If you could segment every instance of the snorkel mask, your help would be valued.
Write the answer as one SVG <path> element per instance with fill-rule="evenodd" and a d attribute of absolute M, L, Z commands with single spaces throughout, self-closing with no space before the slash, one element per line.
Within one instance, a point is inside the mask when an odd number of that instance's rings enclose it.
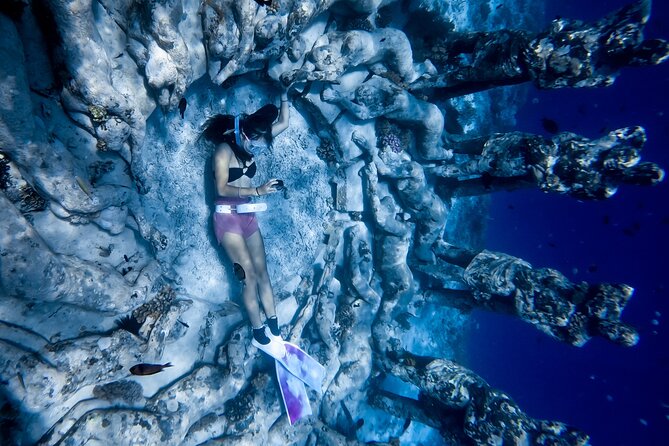
<path fill-rule="evenodd" d="M 254 156 L 260 155 L 261 153 L 265 151 L 268 147 L 267 143 L 263 141 L 260 141 L 250 140 L 246 148 L 247 152 Z"/>
<path fill-rule="evenodd" d="M 269 147 L 268 146 L 267 142 L 263 140 L 252 140 L 247 137 L 242 131 L 240 127 L 240 120 L 239 116 L 235 116 L 235 126 L 234 130 L 235 136 L 235 141 L 238 146 L 248 152 L 251 156 L 256 156 L 260 154 Z M 249 141 L 245 146 L 243 141 L 242 134 Z"/>

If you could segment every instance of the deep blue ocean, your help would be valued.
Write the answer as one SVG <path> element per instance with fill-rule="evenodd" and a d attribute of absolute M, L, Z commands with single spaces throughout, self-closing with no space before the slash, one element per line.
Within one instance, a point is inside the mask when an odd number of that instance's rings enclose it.
<path fill-rule="evenodd" d="M 620 347 L 596 337 L 579 349 L 553 340 L 529 325 L 507 316 L 476 311 L 468 343 L 468 365 L 492 385 L 508 393 L 531 417 L 565 421 L 591 434 L 591 444 L 599 446 L 668 445 L 669 441 L 669 241 L 669 178 L 654 188 L 621 187 L 611 199 L 601 202 L 581 202 L 569 197 L 546 194 L 534 189 L 493 194 L 487 236 L 487 248 L 521 257 L 536 267 L 553 267 L 575 281 L 628 283 L 636 290 L 621 319 L 636 327 L 640 334 L 640 344 L 631 348 Z M 648 140 L 642 153 L 644 160 L 656 162 L 669 171 L 669 112 L 667 105 L 669 86 L 669 62 L 659 66 L 625 69 L 611 88 L 544 91 L 529 87 L 527 101 L 520 110 L 515 128 L 520 131 L 549 135 L 541 124 L 542 117 L 554 120 L 562 131 L 571 131 L 593 139 L 615 128 L 641 124 L 647 131 Z M 556 16 L 593 20 L 628 3 L 622 0 L 604 1 L 548 0 L 546 7 L 546 24 Z M 655 1 L 645 36 L 669 39 L 669 6 L 666 1 Z"/>

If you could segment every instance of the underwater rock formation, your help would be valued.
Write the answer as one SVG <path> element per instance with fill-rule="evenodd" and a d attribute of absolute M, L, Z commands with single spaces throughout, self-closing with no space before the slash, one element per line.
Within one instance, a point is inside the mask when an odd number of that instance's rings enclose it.
<path fill-rule="evenodd" d="M 549 139 L 514 132 L 483 137 L 513 117 L 513 89 L 491 94 L 488 87 L 533 81 L 542 88 L 608 86 L 623 67 L 661 63 L 667 56 L 667 42 L 642 38 L 651 3 L 642 0 L 591 25 L 561 18 L 543 32 L 510 29 L 511 22 L 536 27 L 526 7 L 498 12 L 499 1 L 295 0 L 260 2 L 252 0 L 10 0 L 0 5 L 0 216 L 6 231 L 0 238 L 0 398 L 12 419 L 2 444 L 125 444 L 129 438 L 145 444 L 388 444 L 424 442 L 432 444 L 508 443 L 586 445 L 587 435 L 560 422 L 532 420 L 508 397 L 459 364 L 458 349 L 471 306 L 512 313 L 558 339 L 580 346 L 595 334 L 629 346 L 637 341 L 636 331 L 619 320 L 632 289 L 626 286 L 573 284 L 554 270 L 537 270 L 521 260 L 485 250 L 479 217 L 485 214 L 485 196 L 498 187 L 529 184 L 582 198 L 608 198 L 618 184 L 662 181 L 662 168 L 637 157 L 646 137 L 641 127 L 625 128 L 593 141 L 566 132 Z M 277 291 L 278 313 L 285 339 L 296 342 L 326 366 L 323 392 L 310 391 L 313 415 L 290 427 L 273 381 L 273 366 L 250 344 L 251 334 L 237 301 L 238 283 L 211 231 L 211 148 L 197 138 L 204 122 L 217 113 L 241 114 L 273 101 L 286 88 L 291 99 L 291 127 L 276 138 L 273 150 L 257 156 L 259 181 L 281 177 L 287 190 L 266 199 L 270 211 L 258 216 L 266 242 L 269 273 Z M 146 377 L 129 373 L 133 364 L 173 364 Z M 429 16 L 433 19 L 420 31 L 409 24 Z M 508 114 L 490 112 L 501 97 Z M 552 277 L 557 288 L 533 286 Z M 577 39 L 570 49 L 562 47 L 566 37 Z M 453 294 L 448 286 L 455 283 L 464 288 Z M 453 252 L 468 253 L 464 264 Z"/>

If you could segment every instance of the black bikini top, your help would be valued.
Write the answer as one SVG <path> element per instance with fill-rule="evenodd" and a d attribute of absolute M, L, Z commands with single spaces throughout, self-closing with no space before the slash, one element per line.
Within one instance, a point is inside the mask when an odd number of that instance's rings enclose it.
<path fill-rule="evenodd" d="M 228 182 L 234 181 L 246 175 L 249 179 L 254 177 L 256 170 L 256 164 L 254 160 L 249 166 L 245 167 L 230 167 L 229 170 Z"/>

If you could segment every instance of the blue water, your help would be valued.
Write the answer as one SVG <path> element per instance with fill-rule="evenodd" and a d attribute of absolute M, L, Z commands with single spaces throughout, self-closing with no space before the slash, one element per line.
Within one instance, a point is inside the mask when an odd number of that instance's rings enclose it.
<path fill-rule="evenodd" d="M 550 339 L 529 325 L 509 317 L 487 313 L 476 313 L 468 347 L 468 365 L 494 386 L 508 392 L 531 417 L 566 421 L 590 434 L 592 444 L 610 446 L 655 445 L 669 444 L 669 334 L 669 260 L 669 179 L 655 188 L 622 187 L 612 199 L 604 202 L 579 202 L 572 198 L 546 194 L 532 190 L 495 194 L 488 224 L 487 248 L 521 257 L 536 266 L 557 268 L 574 281 L 603 282 L 625 282 L 637 289 L 622 318 L 638 329 L 641 339 L 636 347 L 624 348 L 595 337 L 584 348 L 575 348 Z M 521 131 L 547 134 L 540 124 L 543 117 L 554 119 L 562 130 L 597 138 L 604 130 L 639 124 L 646 128 L 649 139 L 643 151 L 644 160 L 657 162 L 669 171 L 669 111 L 666 106 L 669 83 L 669 63 L 660 66 L 625 70 L 612 87 L 604 89 L 540 91 L 530 87 L 527 104 L 520 111 L 516 128 Z M 557 1 L 547 1 L 547 21 L 556 15 L 592 20 L 627 3 L 623 1 Z M 656 0 L 645 36 L 669 38 L 669 5 Z"/>

